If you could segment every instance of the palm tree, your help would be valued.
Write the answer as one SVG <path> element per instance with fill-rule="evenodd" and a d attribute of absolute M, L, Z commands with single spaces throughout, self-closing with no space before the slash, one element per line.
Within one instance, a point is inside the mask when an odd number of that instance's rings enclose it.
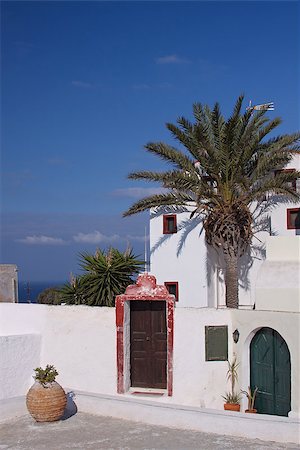
<path fill-rule="evenodd" d="M 125 252 L 121 252 L 117 249 L 111 247 L 107 252 L 97 249 L 94 255 L 83 252 L 80 256 L 80 264 L 84 272 L 82 276 L 72 277 L 71 283 L 65 285 L 61 291 L 61 301 L 70 304 L 83 304 L 91 306 L 114 306 L 115 296 L 124 293 L 126 287 L 134 281 L 132 277 L 138 273 L 144 262 L 137 259 L 129 247 Z"/>
<path fill-rule="evenodd" d="M 190 218 L 196 215 L 202 219 L 207 243 L 223 253 L 225 265 L 226 305 L 231 308 L 238 308 L 238 261 L 250 246 L 252 240 L 254 220 L 253 205 L 271 205 L 274 199 L 295 202 L 300 198 L 299 194 L 294 191 L 291 185 L 300 176 L 300 172 L 274 172 L 283 169 L 291 160 L 295 152 L 299 152 L 300 133 L 287 134 L 267 139 L 264 138 L 282 122 L 280 118 L 269 119 L 265 116 L 266 110 L 254 113 L 249 110 L 242 114 L 243 95 L 236 100 L 232 115 L 226 121 L 217 102 L 212 109 L 197 103 L 193 105 L 193 123 L 183 117 L 178 118 L 177 125 L 167 123 L 167 127 L 175 138 L 186 148 L 182 151 L 162 142 L 148 143 L 145 147 L 147 151 L 156 155 L 173 166 L 170 170 L 161 172 L 143 171 L 134 172 L 129 175 L 130 179 L 159 182 L 166 190 L 161 194 L 149 196 L 133 204 L 123 215 L 127 216 L 153 208 L 162 207 L 181 208 L 191 212 Z"/>

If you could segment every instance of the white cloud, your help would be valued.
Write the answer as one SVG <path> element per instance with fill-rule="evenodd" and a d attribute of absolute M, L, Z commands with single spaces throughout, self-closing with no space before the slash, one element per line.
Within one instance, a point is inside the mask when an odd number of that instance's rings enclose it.
<path fill-rule="evenodd" d="M 76 87 L 87 89 L 89 89 L 95 87 L 91 83 L 78 80 L 74 80 L 73 82 L 72 80 L 72 85 Z"/>
<path fill-rule="evenodd" d="M 34 235 L 32 236 L 28 236 L 22 239 L 17 239 L 17 241 L 25 244 L 32 245 L 63 245 L 67 242 L 60 238 L 56 238 L 42 235 Z"/>
<path fill-rule="evenodd" d="M 118 235 L 107 236 L 96 230 L 94 232 L 88 233 L 81 233 L 81 232 L 73 236 L 74 241 L 78 243 L 85 243 L 96 244 L 104 242 L 106 243 L 108 242 L 112 242 L 120 239 L 120 236 Z"/>
<path fill-rule="evenodd" d="M 155 62 L 158 64 L 185 64 L 190 62 L 189 60 L 180 57 L 175 54 L 171 54 L 173 55 L 167 55 L 160 57 L 156 58 Z"/>
<path fill-rule="evenodd" d="M 154 188 L 134 187 L 136 188 L 129 188 L 117 189 L 113 191 L 113 195 L 123 197 L 128 197 L 136 199 L 136 198 L 140 198 L 153 195 L 161 194 L 167 191 L 162 187 Z"/>

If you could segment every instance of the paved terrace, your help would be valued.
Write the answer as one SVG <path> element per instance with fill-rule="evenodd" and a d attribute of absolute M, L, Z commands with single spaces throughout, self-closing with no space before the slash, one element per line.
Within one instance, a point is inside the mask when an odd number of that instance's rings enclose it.
<path fill-rule="evenodd" d="M 52 423 L 37 423 L 28 415 L 10 420 L 0 425 L 0 450 L 62 450 L 66 449 L 87 450 L 129 450 L 133 449 L 154 450 L 187 450 L 191 449 L 208 450 L 264 450 L 299 449 L 298 444 L 288 444 L 246 439 L 192 431 L 187 431 L 164 427 L 155 426 L 108 417 L 98 416 L 79 412 L 73 416 L 61 421 Z"/>

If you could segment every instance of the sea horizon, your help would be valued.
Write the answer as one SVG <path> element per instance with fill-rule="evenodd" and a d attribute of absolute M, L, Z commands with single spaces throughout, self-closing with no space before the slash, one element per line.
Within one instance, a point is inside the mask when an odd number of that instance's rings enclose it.
<path fill-rule="evenodd" d="M 37 303 L 38 295 L 46 289 L 49 288 L 59 287 L 65 284 L 68 280 L 60 281 L 38 281 L 22 280 L 18 280 L 18 303 Z"/>

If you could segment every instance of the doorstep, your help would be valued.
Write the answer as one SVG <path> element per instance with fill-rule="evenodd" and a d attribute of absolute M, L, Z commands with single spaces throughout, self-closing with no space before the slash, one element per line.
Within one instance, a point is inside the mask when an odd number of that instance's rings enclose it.
<path fill-rule="evenodd" d="M 129 391 L 126 394 L 134 396 L 144 397 L 149 398 L 153 398 L 162 397 L 167 395 L 167 390 L 165 389 L 144 388 L 139 387 L 130 387 Z"/>

